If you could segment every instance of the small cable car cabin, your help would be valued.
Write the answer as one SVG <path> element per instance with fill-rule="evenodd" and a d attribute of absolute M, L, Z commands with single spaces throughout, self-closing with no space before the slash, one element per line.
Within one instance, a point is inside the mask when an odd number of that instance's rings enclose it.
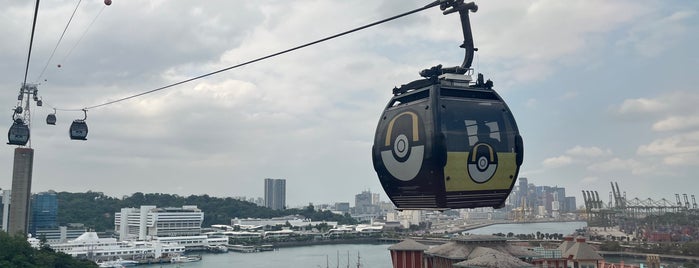
<path fill-rule="evenodd" d="M 477 11 L 477 6 L 473 3 L 464 4 L 462 0 L 444 0 L 440 7 L 446 14 L 459 11 L 464 35 L 464 43 L 461 47 L 467 51 L 462 66 L 444 68 L 440 65 L 424 70 L 420 73 L 424 78 L 393 89 L 393 96 L 386 107 L 378 123 L 372 149 L 373 166 L 386 193 L 398 209 L 429 209 L 438 210 L 483 207 L 499 208 L 503 206 L 516 181 L 523 158 L 523 143 L 513 115 L 504 101 L 493 89 L 493 81 L 485 81 L 480 73 L 473 82 L 470 68 L 475 50 L 467 11 Z"/>
<path fill-rule="evenodd" d="M 84 118 L 82 119 L 77 119 L 72 122 L 70 127 L 69 129 L 69 133 L 71 140 L 87 140 L 86 137 L 88 133 L 88 128 L 86 122 L 85 122 L 87 118 L 87 110 L 83 109 L 84 114 Z"/>
<path fill-rule="evenodd" d="M 12 145 L 16 145 L 23 146 L 27 144 L 30 137 L 30 132 L 29 127 L 25 124 L 21 118 L 14 119 L 13 125 L 10 128 L 8 132 L 8 143 L 6 144 Z"/>
<path fill-rule="evenodd" d="M 46 123 L 49 125 L 55 125 L 57 120 L 56 115 L 55 113 L 51 113 L 53 114 L 48 114 L 46 119 Z"/>
<path fill-rule="evenodd" d="M 70 127 L 69 132 L 71 140 L 87 140 L 86 137 L 88 133 L 88 128 L 86 123 L 85 120 L 78 119 L 73 121 Z"/>

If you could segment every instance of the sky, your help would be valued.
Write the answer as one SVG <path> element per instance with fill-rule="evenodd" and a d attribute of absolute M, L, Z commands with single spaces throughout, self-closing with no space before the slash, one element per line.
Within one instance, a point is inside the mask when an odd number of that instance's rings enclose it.
<path fill-rule="evenodd" d="M 88 141 L 70 141 L 67 131 L 72 120 L 84 118 L 82 112 L 58 111 L 55 127 L 43 122 L 52 109 L 80 109 L 133 95 L 261 57 L 424 6 L 430 2 L 409 0 L 186 1 L 182 0 L 114 1 L 109 7 L 99 0 L 82 0 L 58 47 L 57 43 L 79 1 L 56 0 L 40 2 L 27 82 L 37 82 L 44 107 L 32 107 L 32 146 L 35 150 L 32 192 L 51 190 L 75 192 L 94 191 L 117 197 L 134 193 L 206 194 L 219 197 L 263 197 L 263 178 L 286 178 L 287 206 L 354 201 L 354 195 L 366 190 L 382 193 L 382 200 L 387 201 L 371 163 L 371 146 L 380 114 L 390 98 L 392 88 L 419 79 L 418 71 L 437 65 L 451 66 L 460 65 L 463 57 L 461 26 L 457 14 L 443 16 L 437 7 L 300 50 L 136 98 L 88 110 L 86 121 L 89 127 Z M 525 145 L 525 158 L 519 174 L 533 184 L 563 187 L 582 204 L 581 190 L 598 191 L 605 201 L 614 181 L 629 198 L 674 200 L 675 193 L 699 194 L 699 79 L 699 1 L 559 1 L 552 0 L 502 1 L 478 1 L 479 11 L 470 15 L 477 51 L 472 68 L 491 80 L 514 114 Z M 0 105 L 5 106 L 7 129 L 25 72 L 35 1 L 0 0 Z M 0 189 L 10 189 L 14 146 L 6 145 L 0 150 Z"/>

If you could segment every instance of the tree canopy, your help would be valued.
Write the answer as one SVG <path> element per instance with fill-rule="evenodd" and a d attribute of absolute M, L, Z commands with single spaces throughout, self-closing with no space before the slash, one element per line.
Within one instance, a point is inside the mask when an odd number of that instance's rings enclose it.
<path fill-rule="evenodd" d="M 75 267 L 79 268 L 86 267 L 98 267 L 96 264 L 87 260 L 81 260 L 73 258 L 69 255 L 62 253 L 53 251 L 49 248 L 36 249 L 31 247 L 25 236 L 19 235 L 11 236 L 4 231 L 0 231 L 0 267 L 17 267 L 38 268 L 49 267 L 64 268 Z"/>
<path fill-rule="evenodd" d="M 209 226 L 213 224 L 229 224 L 232 218 L 268 218 L 292 215 L 300 215 L 314 221 L 336 221 L 341 224 L 357 224 L 356 220 L 347 215 L 338 215 L 328 211 L 316 211 L 312 205 L 302 209 L 273 210 L 265 207 L 260 207 L 252 203 L 235 199 L 228 197 L 224 198 L 214 197 L 207 195 L 192 195 L 185 197 L 174 194 L 152 193 L 145 194 L 140 192 L 121 198 L 109 197 L 100 192 L 89 191 L 84 193 L 57 192 L 58 204 L 58 220 L 60 225 L 65 225 L 69 223 L 83 223 L 87 227 L 99 231 L 114 230 L 114 213 L 126 207 L 139 207 L 143 205 L 154 205 L 158 207 L 180 207 L 186 205 L 195 205 L 204 212 L 203 226 Z"/>

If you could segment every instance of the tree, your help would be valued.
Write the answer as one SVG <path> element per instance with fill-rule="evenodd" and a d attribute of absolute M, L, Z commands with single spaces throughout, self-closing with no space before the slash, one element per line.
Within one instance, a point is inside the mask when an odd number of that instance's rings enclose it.
<path fill-rule="evenodd" d="M 96 263 L 86 260 L 75 259 L 65 253 L 55 252 L 53 250 L 37 249 L 32 248 L 24 236 L 20 235 L 10 236 L 5 231 L 0 231 L 0 267 L 26 267 L 30 268 L 51 267 L 75 267 L 79 268 L 88 267 L 98 267 Z"/>

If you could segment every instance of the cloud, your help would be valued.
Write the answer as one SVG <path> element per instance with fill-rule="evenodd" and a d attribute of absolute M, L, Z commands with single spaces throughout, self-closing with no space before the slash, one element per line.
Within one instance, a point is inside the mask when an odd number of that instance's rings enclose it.
<path fill-rule="evenodd" d="M 542 164 L 545 165 L 543 166 L 549 168 L 553 168 L 560 167 L 569 165 L 574 161 L 571 157 L 563 155 L 563 156 L 554 157 L 545 159 Z"/>
<path fill-rule="evenodd" d="M 645 98 L 627 99 L 622 102 L 622 104 L 615 108 L 616 112 L 621 115 L 637 115 L 648 116 L 679 115 L 696 114 L 699 110 L 699 106 L 695 104 L 699 102 L 699 92 L 681 91 L 672 91 L 674 92 L 664 93 L 654 98 Z"/>
<path fill-rule="evenodd" d="M 676 135 L 666 138 L 655 140 L 649 144 L 640 146 L 636 152 L 640 155 L 660 155 L 677 154 L 699 152 L 699 131 L 686 134 Z"/>
<path fill-rule="evenodd" d="M 631 46 L 641 55 L 648 57 L 656 56 L 673 47 L 680 40 L 686 37 L 690 22 L 691 23 L 690 19 L 696 15 L 696 12 L 691 10 L 678 11 L 656 20 L 643 20 L 638 23 L 628 32 L 627 36 L 617 43 L 622 46 Z"/>
<path fill-rule="evenodd" d="M 582 179 L 580 181 L 581 184 L 590 184 L 598 182 L 600 179 L 599 177 L 591 176 L 587 176 L 589 177 L 585 177 Z"/>
<path fill-rule="evenodd" d="M 525 106 L 529 108 L 536 108 L 538 105 L 538 100 L 533 98 L 531 98 L 527 100 Z"/>
<path fill-rule="evenodd" d="M 566 151 L 566 154 L 573 156 L 579 156 L 592 158 L 593 157 L 607 156 L 612 154 L 611 150 L 609 149 L 604 150 L 598 147 L 592 146 L 594 147 L 583 147 L 579 145 L 576 145 L 576 146 Z"/>
<path fill-rule="evenodd" d="M 619 114 L 640 114 L 653 113 L 661 111 L 666 109 L 667 105 L 661 101 L 657 100 L 642 98 L 636 99 L 628 99 L 624 101 L 618 109 Z"/>
<path fill-rule="evenodd" d="M 699 127 L 699 116 L 695 115 L 691 115 L 689 116 L 670 116 L 653 124 L 652 129 L 655 131 L 667 131 L 684 130 L 691 129 Z"/>
<path fill-rule="evenodd" d="M 619 171 L 628 172 L 632 174 L 645 174 L 651 172 L 653 168 L 638 161 L 633 159 L 628 159 L 612 158 L 612 159 L 605 161 L 595 163 L 588 166 L 587 170 L 595 172 L 612 172 Z"/>

